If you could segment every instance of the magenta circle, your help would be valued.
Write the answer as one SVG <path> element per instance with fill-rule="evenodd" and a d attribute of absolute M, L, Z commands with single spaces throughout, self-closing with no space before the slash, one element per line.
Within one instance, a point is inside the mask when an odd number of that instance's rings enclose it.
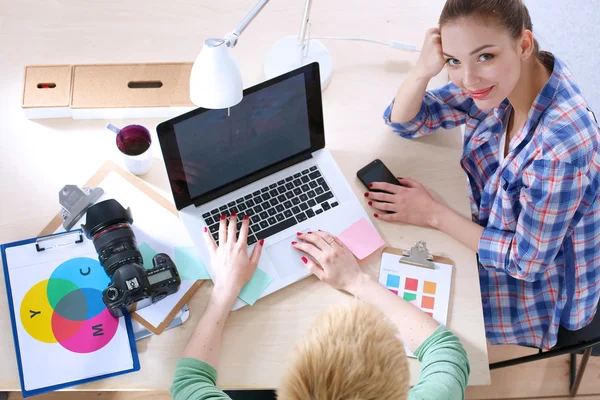
<path fill-rule="evenodd" d="M 119 319 L 111 315 L 107 308 L 94 317 L 85 321 L 76 334 L 65 340 L 58 342 L 66 349 L 78 353 L 88 353 L 96 351 L 102 348 L 109 343 L 116 333 L 119 323 Z"/>

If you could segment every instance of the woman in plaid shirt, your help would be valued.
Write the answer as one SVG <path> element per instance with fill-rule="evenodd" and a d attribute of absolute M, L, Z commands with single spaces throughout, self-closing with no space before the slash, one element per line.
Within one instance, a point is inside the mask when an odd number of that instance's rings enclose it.
<path fill-rule="evenodd" d="M 405 138 L 415 138 L 432 133 L 440 128 L 450 129 L 464 124 L 464 150 L 460 162 L 469 179 L 472 222 L 434 200 L 420 184 L 408 178 L 398 178 L 403 187 L 380 183 L 373 184 L 373 188 L 386 190 L 393 194 L 368 192 L 372 208 L 395 212 L 375 214 L 376 218 L 432 227 L 446 233 L 478 253 L 480 281 L 487 337 L 492 344 L 521 344 L 547 349 L 555 345 L 559 326 L 576 331 L 591 322 L 597 308 L 600 291 L 600 202 L 600 137 L 596 121 L 566 65 L 552 54 L 540 51 L 532 33 L 532 24 L 527 10 L 521 0 L 448 0 L 440 17 L 439 28 L 428 31 L 422 51 L 414 69 L 399 88 L 395 101 L 385 110 L 384 119 L 396 133 Z M 440 72 L 446 64 L 452 82 L 437 90 L 425 91 L 429 80 Z"/>

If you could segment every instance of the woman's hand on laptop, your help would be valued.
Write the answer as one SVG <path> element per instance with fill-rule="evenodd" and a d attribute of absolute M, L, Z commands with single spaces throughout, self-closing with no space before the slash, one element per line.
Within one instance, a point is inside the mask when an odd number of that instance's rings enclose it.
<path fill-rule="evenodd" d="M 311 256 L 317 263 L 307 257 L 302 257 L 302 261 L 308 266 L 309 270 L 321 280 L 338 289 L 353 293 L 356 286 L 365 275 L 353 254 L 350 251 L 339 239 L 330 233 L 322 231 L 303 234 L 299 233 L 298 238 L 304 242 L 292 242 L 293 246 Z"/>
<path fill-rule="evenodd" d="M 214 289 L 213 293 L 217 293 L 224 296 L 228 300 L 235 299 L 245 284 L 249 281 L 257 267 L 262 250 L 264 241 L 260 240 L 254 248 L 250 258 L 248 255 L 247 246 L 247 239 L 249 228 L 249 220 L 247 216 L 242 219 L 242 223 L 239 234 L 240 235 L 236 235 L 237 216 L 233 213 L 228 219 L 224 213 L 220 218 L 219 237 L 219 245 L 216 244 L 209 231 L 205 228 L 204 233 L 204 237 L 211 256 L 212 269 L 213 273 Z"/>

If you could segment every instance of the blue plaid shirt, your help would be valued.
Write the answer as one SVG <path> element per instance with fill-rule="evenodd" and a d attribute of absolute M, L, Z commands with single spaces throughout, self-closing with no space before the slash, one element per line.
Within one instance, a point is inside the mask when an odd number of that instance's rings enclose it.
<path fill-rule="evenodd" d="M 508 154 L 499 165 L 499 140 L 503 130 L 503 122 L 511 107 L 507 99 L 492 110 L 479 110 L 469 94 L 451 83 L 439 89 L 427 92 L 418 115 L 411 121 L 404 123 L 391 123 L 390 116 L 393 103 L 385 110 L 384 119 L 396 133 L 405 138 L 415 138 L 432 133 L 440 128 L 450 129 L 464 123 L 464 148 L 460 164 L 468 176 L 473 221 L 484 227 L 478 250 L 480 283 L 487 339 L 493 344 L 521 344 L 547 349 L 555 345 L 560 324 L 570 330 L 579 329 L 590 323 L 596 311 L 600 290 L 600 138 L 598 126 L 573 77 L 563 62 L 554 56 L 554 67 L 550 78 L 536 98 L 524 126 L 510 142 Z"/>

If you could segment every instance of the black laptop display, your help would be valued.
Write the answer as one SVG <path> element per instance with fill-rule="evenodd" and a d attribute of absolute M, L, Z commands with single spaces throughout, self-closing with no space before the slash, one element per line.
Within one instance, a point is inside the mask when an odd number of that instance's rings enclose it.
<path fill-rule="evenodd" d="M 159 124 L 157 132 L 176 206 L 179 211 L 191 204 L 200 205 L 271 174 L 309 158 L 313 152 L 325 146 L 320 81 L 318 63 L 313 63 L 244 90 L 243 99 L 239 104 L 229 109 L 212 110 L 200 108 Z"/>

